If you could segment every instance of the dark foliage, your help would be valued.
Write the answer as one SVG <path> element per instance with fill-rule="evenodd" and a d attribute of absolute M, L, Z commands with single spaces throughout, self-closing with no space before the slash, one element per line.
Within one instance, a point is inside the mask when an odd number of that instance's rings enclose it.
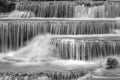
<path fill-rule="evenodd" d="M 10 11 L 14 10 L 15 6 L 15 4 L 11 2 L 9 2 L 5 0 L 0 0 L 0 12 L 12 12 Z"/>

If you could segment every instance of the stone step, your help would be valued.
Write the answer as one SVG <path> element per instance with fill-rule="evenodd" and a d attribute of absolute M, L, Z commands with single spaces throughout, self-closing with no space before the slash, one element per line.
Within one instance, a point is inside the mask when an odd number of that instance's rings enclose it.
<path fill-rule="evenodd" d="M 0 21 L 8 21 L 9 22 L 14 21 L 12 22 L 17 21 L 23 21 L 21 22 L 28 21 L 38 21 L 36 22 L 41 21 L 84 21 L 95 22 L 99 22 L 104 21 L 102 22 L 107 21 L 105 22 L 114 21 L 120 21 L 120 18 L 45 18 L 39 17 L 35 18 L 37 17 L 29 18 L 11 18 L 8 17 L 4 18 L 0 18 Z"/>
<path fill-rule="evenodd" d="M 116 19 L 100 18 L 102 19 L 95 18 L 97 19 L 93 18 L 89 19 L 88 18 L 84 19 L 70 18 L 19 18 L 21 19 L 17 18 L 15 19 L 9 18 L 2 18 L 0 19 L 1 33 L 3 30 L 7 30 L 9 32 L 12 28 L 14 33 L 15 32 L 17 31 L 22 32 L 21 30 L 27 30 L 23 32 L 27 35 L 28 35 L 33 32 L 33 35 L 35 32 L 35 35 L 42 33 L 58 34 L 59 36 L 59 34 L 64 35 L 78 35 L 89 34 L 87 35 L 92 34 L 119 34 L 120 32 L 120 25 L 119 23 L 120 19 Z M 28 33 L 26 32 L 31 31 Z"/>
<path fill-rule="evenodd" d="M 120 34 L 95 34 L 93 35 L 53 35 L 52 38 L 54 39 L 63 40 L 61 39 L 66 39 L 79 40 L 93 41 L 99 40 L 97 41 L 120 41 Z"/>

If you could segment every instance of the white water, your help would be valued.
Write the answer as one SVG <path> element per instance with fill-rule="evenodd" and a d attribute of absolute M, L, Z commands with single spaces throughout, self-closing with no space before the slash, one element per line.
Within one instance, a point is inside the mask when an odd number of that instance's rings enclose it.
<path fill-rule="evenodd" d="M 33 12 L 27 11 L 20 11 L 16 10 L 12 12 L 7 16 L 10 18 L 26 18 L 35 17 L 35 14 Z"/>
<path fill-rule="evenodd" d="M 51 35 L 47 35 L 43 36 L 44 35 L 40 35 L 36 37 L 31 41 L 30 41 L 26 47 L 24 47 L 17 51 L 13 51 L 12 53 L 12 51 L 6 54 L 2 53 L 4 54 L 0 54 L 0 57 L 1 61 L 8 62 L 12 63 L 14 66 L 21 66 L 36 65 L 43 65 L 43 66 L 47 64 L 60 66 L 63 67 L 68 70 L 81 69 L 91 69 L 91 68 L 95 69 L 99 67 L 100 65 L 99 61 L 100 63 L 100 61 L 104 61 L 104 59 L 102 60 L 98 59 L 100 60 L 95 62 L 95 61 L 92 62 L 88 61 L 72 60 L 64 60 L 58 59 L 55 57 L 53 57 L 53 50 L 55 49 L 54 47 L 50 45 L 50 41 L 52 36 Z M 79 80 L 89 78 L 91 78 L 92 74 L 88 74 L 88 75 L 77 80 Z M 103 72 L 99 72 L 99 70 L 97 70 L 93 73 L 98 74 L 99 74 Z M 19 60 L 22 62 L 17 62 L 17 60 Z"/>
<path fill-rule="evenodd" d="M 6 54 L 2 53 L 4 54 L 1 54 L 1 58 L 3 59 L 5 57 L 11 57 L 15 59 L 23 59 L 27 61 L 28 62 L 29 62 L 33 61 L 37 59 L 37 60 L 42 59 L 44 59 L 48 57 L 52 57 L 51 56 L 52 51 L 50 51 L 54 48 L 49 44 L 50 40 L 49 42 L 50 38 L 50 36 L 49 35 L 43 36 L 41 35 L 36 37 L 31 41 L 29 42 L 31 43 L 27 43 L 29 44 L 25 47 L 21 48 L 21 49 L 16 51 L 12 51 Z"/>
<path fill-rule="evenodd" d="M 86 61 L 74 60 L 56 60 L 49 62 L 54 65 L 57 65 L 62 66 L 68 69 L 68 70 L 79 69 L 87 69 L 97 67 L 99 65 L 96 63 L 91 61 L 90 63 L 90 61 Z"/>
<path fill-rule="evenodd" d="M 54 65 L 63 66 L 69 69 L 78 68 L 76 67 L 82 66 L 83 66 L 83 67 L 88 65 L 91 66 L 96 66 L 96 63 L 92 62 L 83 61 L 77 60 L 62 60 L 58 59 L 55 57 L 52 56 L 56 56 L 54 55 L 58 53 L 54 53 L 53 50 L 55 49 L 54 47 L 50 45 L 51 36 L 49 35 L 44 35 L 46 36 L 40 35 L 36 37 L 31 41 L 30 42 L 26 47 L 24 47 L 17 51 L 10 52 L 6 54 L 4 54 L 4 53 L 0 55 L 1 59 L 1 61 L 3 61 L 13 63 L 17 66 L 30 65 L 43 65 L 48 63 Z M 16 62 L 16 60 L 20 60 L 22 62 Z"/>

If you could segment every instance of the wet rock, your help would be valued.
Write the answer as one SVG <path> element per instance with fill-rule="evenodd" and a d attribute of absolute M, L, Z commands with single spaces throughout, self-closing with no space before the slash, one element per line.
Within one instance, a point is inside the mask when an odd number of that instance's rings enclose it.
<path fill-rule="evenodd" d="M 106 65 L 106 69 L 113 69 L 118 67 L 119 61 L 115 58 L 109 57 L 107 60 Z"/>

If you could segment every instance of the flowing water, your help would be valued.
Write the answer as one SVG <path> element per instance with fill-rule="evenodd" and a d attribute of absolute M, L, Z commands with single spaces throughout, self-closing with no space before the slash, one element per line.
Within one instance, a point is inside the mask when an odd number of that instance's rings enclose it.
<path fill-rule="evenodd" d="M 31 41 L 26 45 L 28 46 L 23 47 L 18 50 L 12 52 L 12 51 L 9 53 L 4 54 L 9 57 L 14 57 L 19 58 L 23 59 L 21 58 L 28 59 L 28 61 L 31 61 L 35 59 L 35 60 L 39 59 L 38 60 L 43 58 L 50 57 L 51 55 L 51 58 L 53 54 L 53 50 L 52 52 L 53 48 L 51 44 L 50 46 L 50 38 L 49 40 L 50 36 L 48 35 L 46 36 L 40 35 L 36 37 Z"/>
<path fill-rule="evenodd" d="M 25 10 L 30 11 L 31 11 L 35 13 L 36 17 L 72 17 L 74 12 L 73 5 L 74 7 L 73 3 L 70 3 L 70 5 L 67 1 L 65 2 L 61 2 L 61 4 L 57 2 L 55 2 L 56 4 L 48 2 L 42 2 L 44 3 L 40 2 L 41 3 L 37 2 L 40 4 L 36 5 L 36 3 L 33 3 L 35 2 L 29 4 L 29 1 L 28 4 L 21 3 L 20 5 L 19 2 L 16 6 L 16 9 L 22 11 L 27 11 Z M 64 14 L 61 14 L 62 13 Z"/>
<path fill-rule="evenodd" d="M 38 3 L 34 2 L 31 2 L 33 3 L 29 2 L 26 3 L 22 2 L 17 4 L 16 6 L 16 10 L 24 11 L 28 10 L 26 11 L 31 11 L 35 13 L 36 17 L 56 17 L 61 18 L 59 17 L 68 18 L 75 18 L 73 17 L 78 18 L 113 18 L 120 17 L 120 5 L 119 3 L 115 4 L 117 3 L 109 3 L 105 4 L 105 3 L 98 5 L 94 5 L 88 4 L 90 5 L 82 4 L 82 1 L 81 4 L 78 2 L 71 2 L 65 1 L 67 2 L 63 1 L 59 2 L 54 1 L 56 2 L 39 2 L 41 3 L 37 2 Z"/>
<path fill-rule="evenodd" d="M 21 78 L 25 79 L 25 77 L 27 77 L 33 79 L 39 79 L 37 78 L 44 80 L 44 79 L 51 80 L 91 80 L 92 76 L 92 74 L 88 72 L 94 71 L 93 70 L 102 65 L 103 64 L 99 65 L 99 64 L 102 60 L 103 63 L 105 59 L 103 58 L 112 55 L 117 55 L 118 58 L 119 52 L 119 44 L 113 41 L 83 41 L 85 40 L 76 41 L 72 39 L 67 39 L 57 40 L 57 42 L 53 41 L 52 36 L 50 35 L 38 35 L 40 36 L 36 36 L 34 39 L 30 40 L 26 46 L 21 48 L 18 50 L 9 52 L 5 54 L 3 53 L 0 54 L 0 58 L 1 62 L 7 63 L 9 63 L 8 62 L 17 67 L 15 67 L 11 66 L 16 69 L 21 70 L 21 69 L 20 66 L 25 67 L 23 66 L 27 66 L 27 68 L 23 69 L 22 70 L 26 71 L 30 71 L 33 70 L 33 72 L 36 71 L 36 69 L 31 67 L 32 66 L 40 66 L 35 68 L 37 68 L 37 70 L 43 69 L 44 66 L 46 70 L 47 69 L 49 68 L 52 69 L 56 69 L 56 67 L 60 69 L 66 70 L 69 72 L 52 71 L 38 73 L 29 73 L 25 74 L 25 73 L 18 74 L 10 72 L 11 73 L 7 73 L 2 76 L 2 72 L 0 74 L 2 77 L 0 77 L 1 78 L 7 78 L 7 75 L 10 79 L 10 77 L 19 79 Z M 78 49 L 74 49 L 77 47 L 76 46 L 80 48 Z M 50 66 L 46 68 L 46 65 L 48 65 Z M 12 76 L 16 75 L 16 77 L 14 77 Z M 66 47 L 70 47 L 69 49 Z M 77 52 L 77 50 L 79 51 L 81 52 Z M 116 52 L 118 49 L 118 53 Z M 101 74 L 99 73 L 97 72 L 97 74 Z M 88 52 L 85 51 L 89 50 L 88 51 Z M 6 65 L 8 66 L 10 64 Z M 5 67 L 1 68 L 4 69 L 4 68 Z M 31 77 L 29 76 L 30 74 L 31 76 Z M 10 65 L 9 68 L 11 67 Z M 0 63 L 2 64 L 4 63 Z M 35 76 L 36 74 L 36 78 Z M 55 46 L 56 45 L 58 46 Z M 90 52 L 91 51 L 93 52 Z M 88 57 L 85 57 L 86 56 Z M 67 60 L 64 60 L 65 59 Z M 76 59 L 78 60 L 75 60 Z M 95 60 L 92 60 L 93 59 Z M 53 67 L 50 67 L 51 66 Z"/>
<path fill-rule="evenodd" d="M 31 68 L 31 66 L 33 66 L 40 70 L 41 67 L 41 71 L 45 67 L 47 67 L 49 70 L 49 66 L 48 68 L 46 65 L 52 66 L 50 69 L 55 69 L 57 66 L 58 68 L 59 69 L 67 70 L 62 72 L 58 71 L 60 70 L 56 71 L 56 73 L 54 70 L 49 72 L 45 72 L 40 74 L 41 73 L 28 73 L 24 75 L 24 73 L 20 75 L 19 73 L 17 76 L 18 77 L 13 77 L 13 75 L 15 75 L 16 74 L 11 72 L 10 74 L 8 73 L 4 74 L 4 76 L 0 77 L 1 78 L 7 78 L 8 75 L 9 79 L 11 75 L 13 78 L 18 78 L 23 76 L 24 80 L 26 75 L 27 76 L 31 77 L 28 75 L 31 74 L 32 78 L 32 79 L 39 78 L 43 80 L 47 78 L 49 78 L 46 80 L 67 80 L 65 79 L 71 80 L 75 80 L 79 78 L 81 80 L 82 76 L 86 75 L 91 69 L 92 68 L 94 68 L 98 66 L 98 64 L 94 62 L 79 60 L 67 60 L 59 59 L 57 53 L 59 54 L 58 51 L 54 51 L 56 50 L 56 46 L 55 48 L 51 43 L 51 40 L 52 36 L 50 35 L 40 35 L 38 36 L 37 36 L 29 42 L 28 42 L 27 46 L 24 47 L 18 50 L 9 52 L 5 54 L 3 53 L 0 54 L 0 58 L 1 64 L 10 63 L 15 66 L 12 66 L 13 68 L 11 68 L 11 66 L 8 67 L 11 69 L 15 68 L 21 70 L 20 66 L 24 67 L 26 66 L 29 68 L 22 69 L 23 72 L 24 71 L 28 70 L 29 71 L 33 70 L 33 72 L 37 70 L 35 68 Z M 76 71 L 68 72 L 72 70 L 74 70 L 75 69 L 80 69 L 80 71 L 76 72 Z M 34 77 L 32 76 L 37 75 L 39 76 Z M 39 66 L 39 68 L 35 67 L 38 66 Z M 2 71 L 0 74 L 2 75 Z M 10 64 L 6 65 L 8 66 Z M 86 66 L 90 65 L 89 66 L 89 67 Z M 4 69 L 4 68 L 5 67 L 1 68 Z M 6 67 L 5 69 L 7 70 Z M 44 66 L 43 68 L 42 66 Z M 5 63 L 2 63 L 3 62 Z M 85 70 L 82 70 L 83 69 Z"/>
<path fill-rule="evenodd" d="M 95 59 L 93 58 L 105 58 L 105 57 L 114 55 L 119 56 L 120 50 L 119 51 L 120 46 L 120 42 L 118 41 L 114 41 L 98 40 L 83 40 L 67 39 L 64 39 L 56 41 L 56 44 L 54 40 L 55 45 L 54 43 L 54 45 L 58 48 L 59 54 L 58 53 L 59 57 L 59 58 L 66 59 L 81 60 L 88 60 L 90 61 Z"/>
<path fill-rule="evenodd" d="M 0 21 L 0 53 L 1 51 L 0 58 L 0 65 L 2 69 L 7 71 L 11 70 L 27 72 L 34 71 L 32 72 L 37 72 L 40 70 L 44 72 L 38 73 L 25 73 L 21 74 L 12 72 L 0 72 L 0 79 L 21 80 L 57 80 L 92 80 L 93 75 L 103 75 L 106 73 L 104 68 L 102 72 L 101 65 L 103 69 L 105 66 L 104 62 L 106 61 L 106 57 L 113 56 L 119 58 L 120 48 L 120 41 L 118 40 L 92 39 L 81 39 L 69 38 L 69 35 L 70 36 L 74 37 L 76 35 L 82 35 L 87 34 L 85 35 L 96 34 L 118 34 L 120 33 L 119 26 L 120 28 L 119 20 L 111 20 L 107 21 L 103 20 L 98 21 L 96 20 L 82 20 L 83 19 L 86 18 L 86 19 L 93 18 L 111 18 L 120 17 L 120 9 L 119 11 L 120 4 L 108 3 L 109 4 L 96 5 L 96 6 L 88 4 L 88 5 L 78 3 L 74 2 L 64 2 L 60 1 L 62 2 L 27 2 L 23 2 L 17 3 L 16 7 L 17 8 L 15 9 L 20 11 L 15 11 L 8 16 L 9 18 L 11 17 L 18 18 L 27 18 L 26 20 L 22 19 L 23 20 L 19 19 L 13 20 L 12 19 L 6 20 L 4 19 Z M 68 20 L 54 21 L 55 20 L 49 21 L 46 20 L 42 21 L 34 20 L 34 18 L 29 18 L 32 17 L 47 17 L 68 18 L 72 18 L 74 17 L 75 19 L 80 18 L 81 20 L 73 20 L 67 21 Z M 58 38 L 52 39 L 56 36 L 54 35 L 67 35 L 68 37 L 60 39 Z M 117 72 L 117 77 L 120 73 L 119 74 L 119 68 L 118 71 L 111 72 L 115 73 Z M 108 71 L 107 75 L 110 72 Z M 48 35 L 45 34 L 50 34 Z M 75 37 L 78 38 L 77 36 Z M 51 71 L 48 70 L 53 70 Z"/>
<path fill-rule="evenodd" d="M 54 57 L 59 59 L 72 60 L 77 60 L 88 61 L 92 61 L 97 58 L 105 58 L 105 57 L 114 55 L 119 56 L 120 48 L 119 50 L 120 46 L 120 42 L 118 41 L 114 41 L 98 40 L 84 40 L 68 39 L 63 39 L 55 38 L 54 40 L 54 35 L 41 35 L 37 36 L 32 40 L 27 41 L 26 45 L 22 47 L 17 50 L 11 50 L 11 51 L 8 55 L 7 53 L 3 55 L 12 56 L 11 57 L 25 58 L 29 59 L 30 62 L 31 58 L 33 61 L 34 59 L 36 60 L 40 58 L 51 57 L 49 56 Z M 9 52 L 8 50 L 7 52 Z M 2 55 L 4 54 L 0 54 Z"/>
<path fill-rule="evenodd" d="M 73 35 L 94 34 L 115 34 L 119 32 L 119 21 L 81 21 L 83 20 L 79 21 L 31 21 L 27 20 L 25 21 L 18 20 L 14 21 L 0 21 L 0 45 L 0 50 L 1 52 L 5 52 L 11 50 L 15 50 L 20 48 L 26 45 L 29 41 L 31 39 L 40 34 L 45 34 L 50 33 L 48 34 L 63 35 Z M 74 40 L 72 40 L 72 42 L 66 40 L 66 41 L 61 42 L 65 45 L 72 46 L 71 49 L 73 49 L 73 45 L 75 49 L 79 49 L 80 48 L 75 48 L 75 47 L 79 47 L 81 44 L 82 46 L 81 41 L 75 42 L 75 44 L 74 45 Z M 76 54 L 78 54 L 78 51 L 76 50 L 75 51 Z M 76 46 L 74 46 L 76 44 L 79 44 Z M 98 44 L 100 43 L 95 43 L 95 42 L 93 43 Z M 87 44 L 89 44 L 88 42 Z M 83 42 L 84 44 L 84 41 Z M 73 51 L 72 52 L 73 54 Z"/>
<path fill-rule="evenodd" d="M 26 18 L 35 17 L 35 14 L 34 13 L 29 11 L 30 12 L 26 11 L 16 11 L 18 10 L 11 12 L 8 16 L 8 18 Z"/>

